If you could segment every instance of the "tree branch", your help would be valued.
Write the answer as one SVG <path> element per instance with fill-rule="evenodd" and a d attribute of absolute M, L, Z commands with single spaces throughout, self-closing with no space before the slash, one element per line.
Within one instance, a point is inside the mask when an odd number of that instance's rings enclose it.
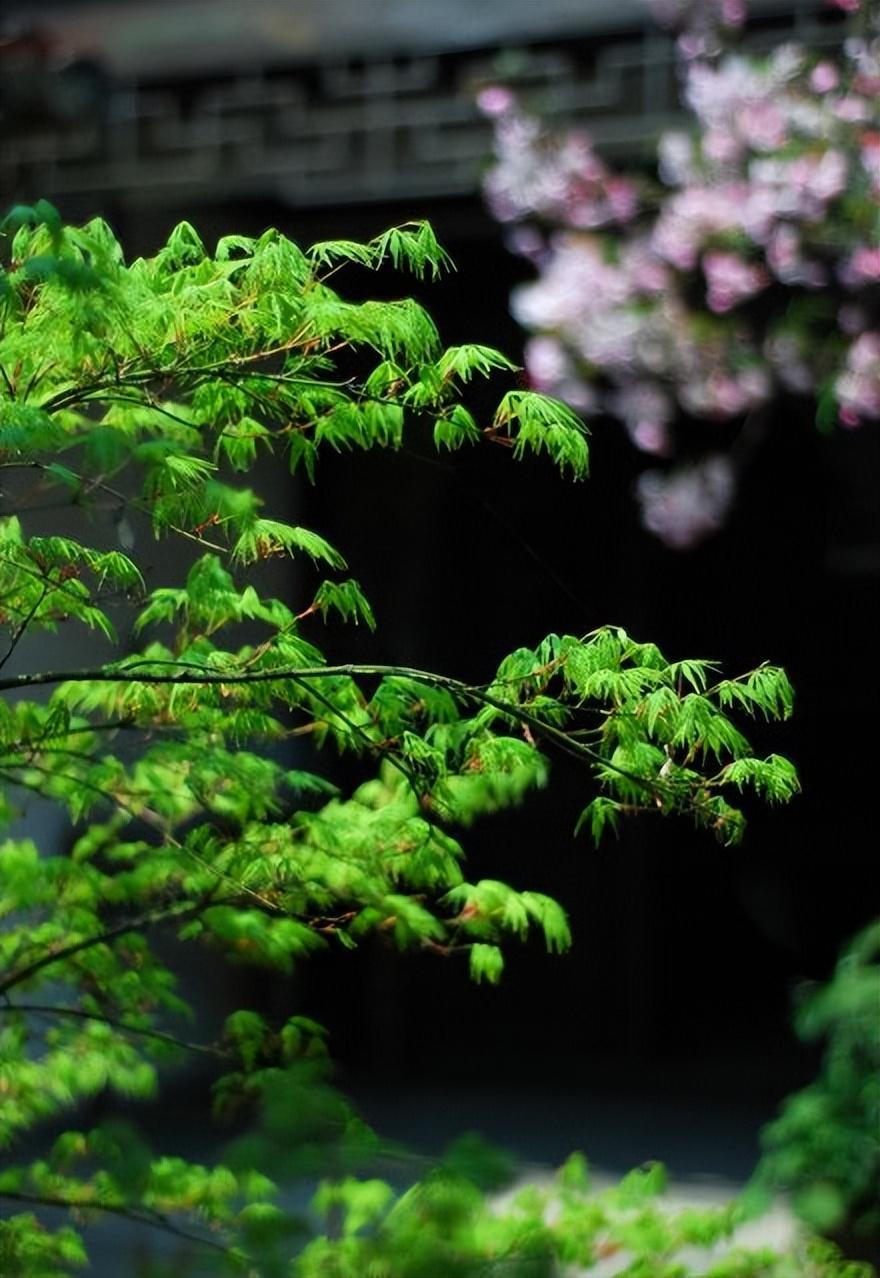
<path fill-rule="evenodd" d="M 14 652 L 17 646 L 45 600 L 52 587 L 48 581 L 46 581 L 39 596 L 35 601 L 29 611 L 23 618 L 12 634 L 6 653 L 0 659 L 0 670 L 4 666 Z"/>
<path fill-rule="evenodd" d="M 148 1027 L 135 1026 L 103 1014 L 90 1012 L 76 1008 L 35 1004 L 8 1003 L 0 1005 L 0 1016 L 18 1012 L 27 1014 L 74 1018 L 98 1022 L 125 1033 L 157 1040 L 194 1053 L 202 1054 L 222 1059 L 229 1059 L 229 1053 L 216 1046 L 200 1044 L 178 1038 L 171 1034 Z"/>
<path fill-rule="evenodd" d="M 96 491 L 103 493 L 112 498 L 120 508 L 130 507 L 142 514 L 150 514 L 149 504 L 126 494 L 101 480 L 88 480 L 82 475 L 68 467 L 71 474 L 78 480 L 86 494 Z M 207 540 L 188 531 L 172 523 L 167 523 L 167 527 L 169 531 L 193 541 L 202 546 L 227 554 L 228 547 Z M 25 469 L 36 470 L 52 474 L 48 464 L 36 461 L 8 462 L 0 463 L 0 469 Z"/>
<path fill-rule="evenodd" d="M 111 669 L 104 667 L 67 671 L 36 672 L 0 679 L 0 691 L 68 682 L 141 683 L 153 685 L 183 685 L 224 686 L 284 681 L 298 682 L 342 676 L 395 676 L 409 678 L 447 690 L 463 699 L 489 706 L 508 716 L 554 744 L 563 752 L 591 765 L 598 764 L 635 784 L 653 798 L 664 794 L 676 801 L 682 798 L 681 788 L 658 776 L 646 778 L 621 767 L 568 733 L 534 714 L 518 703 L 505 701 L 491 694 L 483 686 L 467 684 L 455 678 L 405 666 L 365 663 L 350 663 L 313 667 L 276 668 L 271 670 L 214 672 L 183 661 L 142 659 L 124 667 Z M 137 666 L 166 666 L 175 667 L 177 674 L 137 674 Z M 706 811 L 706 805 L 694 797 L 685 804 L 691 811 Z"/>
<path fill-rule="evenodd" d="M 182 921 L 203 912 L 211 902 L 210 896 L 196 903 L 190 902 L 161 907 L 127 920 L 102 932 L 91 935 L 70 943 L 52 952 L 47 953 L 0 979 L 0 995 L 6 995 L 8 991 L 52 965 L 64 961 L 85 950 L 101 944 L 106 944 L 119 937 L 165 921 Z"/>
<path fill-rule="evenodd" d="M 176 661 L 154 661 L 146 659 L 119 669 L 95 668 L 70 671 L 38 672 L 0 679 L 0 690 L 69 682 L 142 683 L 153 685 L 234 685 L 289 680 L 294 682 L 340 676 L 396 676 L 410 678 L 445 689 L 465 699 L 476 700 L 514 718 L 554 742 L 566 752 L 591 763 L 600 763 L 647 789 L 672 789 L 659 781 L 656 785 L 611 763 L 598 752 L 572 739 L 568 733 L 531 714 L 520 705 L 494 697 L 478 685 L 469 685 L 455 678 L 404 666 L 352 663 L 316 667 L 282 668 L 241 673 L 215 673 L 199 669 L 198 675 L 179 668 L 187 663 Z M 178 668 L 178 674 L 137 674 L 137 665 L 169 665 Z"/>
<path fill-rule="evenodd" d="M 485 699 L 479 688 L 450 677 L 403 666 L 391 665 L 350 663 L 312 667 L 281 668 L 243 673 L 209 671 L 190 663 L 199 673 L 195 675 L 184 670 L 177 674 L 137 674 L 137 667 L 141 665 L 157 666 L 168 665 L 180 669 L 188 664 L 180 661 L 144 659 L 119 668 L 97 667 L 66 671 L 33 672 L 0 679 L 0 691 L 70 682 L 140 683 L 153 685 L 170 684 L 220 685 L 303 679 L 313 679 L 346 675 L 353 677 L 374 675 L 408 677 L 456 691 L 461 695 L 478 695 Z"/>
<path fill-rule="evenodd" d="M 352 663 L 314 667 L 281 668 L 240 673 L 216 673 L 199 669 L 198 675 L 179 668 L 187 663 L 176 661 L 157 661 L 145 659 L 120 669 L 99 668 L 26 674 L 0 679 L 0 691 L 17 688 L 69 682 L 140 683 L 155 685 L 234 685 L 289 680 L 293 682 L 342 676 L 394 676 L 410 678 L 454 692 L 466 699 L 477 700 L 517 719 L 581 757 L 611 766 L 598 752 L 572 741 L 568 733 L 547 723 L 515 703 L 496 698 L 477 685 L 470 685 L 451 677 L 404 666 Z M 137 665 L 169 665 L 178 668 L 178 674 L 137 674 Z"/>
<path fill-rule="evenodd" d="M 135 1223 L 162 1230 L 167 1233 L 198 1245 L 206 1247 L 225 1255 L 229 1254 L 230 1249 L 227 1245 L 183 1229 L 168 1218 L 165 1214 L 150 1208 L 128 1206 L 124 1204 L 113 1204 L 96 1200 L 92 1201 L 79 1201 L 58 1196 L 44 1195 L 8 1190 L 0 1190 L 0 1198 L 27 1204 L 74 1211 L 95 1211 L 118 1216 Z"/>

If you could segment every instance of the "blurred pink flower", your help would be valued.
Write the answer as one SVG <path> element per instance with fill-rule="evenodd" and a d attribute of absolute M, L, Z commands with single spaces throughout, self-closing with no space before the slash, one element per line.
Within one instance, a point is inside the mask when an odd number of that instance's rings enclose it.
<path fill-rule="evenodd" d="M 746 188 L 742 185 L 726 188 L 715 188 L 704 186 L 693 186 L 671 196 L 662 207 L 654 227 L 651 239 L 653 251 L 680 270 L 690 270 L 695 267 L 699 252 L 706 238 L 713 233 L 734 228 L 738 221 L 736 195 L 740 201 L 746 196 Z"/>
<path fill-rule="evenodd" d="M 485 88 L 478 93 L 476 100 L 477 106 L 483 114 L 490 118 L 497 118 L 513 110 L 516 105 L 515 95 L 505 86 L 493 85 Z"/>
<path fill-rule="evenodd" d="M 711 251 L 704 254 L 701 262 L 707 285 L 707 304 L 714 313 L 723 313 L 762 290 L 768 282 L 769 276 L 761 267 L 745 261 L 733 252 Z"/>
<path fill-rule="evenodd" d="M 559 340 L 550 336 L 529 338 L 524 351 L 525 364 L 530 383 L 534 389 L 564 400 L 581 413 L 596 412 L 599 406 L 598 396 L 594 389 L 580 377 L 567 349 Z"/>
<path fill-rule="evenodd" d="M 837 87 L 840 78 L 839 73 L 835 65 L 827 61 L 823 61 L 816 65 L 810 75 L 809 86 L 816 93 L 823 94 Z"/>
<path fill-rule="evenodd" d="M 495 119 L 497 163 L 486 185 L 495 216 L 518 227 L 515 249 L 537 267 L 537 278 L 514 292 L 512 312 L 531 333 L 528 361 L 533 381 L 588 411 L 601 408 L 616 416 L 637 448 L 672 456 L 678 413 L 707 424 L 744 417 L 783 390 L 805 395 L 831 383 L 845 426 L 880 415 L 879 335 L 867 331 L 880 276 L 880 250 L 870 237 L 880 188 L 880 28 L 845 40 L 841 58 L 817 57 L 791 43 L 780 45 L 763 58 L 723 53 L 724 29 L 744 21 L 744 0 L 648 0 L 654 10 L 677 34 L 683 97 L 694 116 L 695 130 L 666 133 L 659 143 L 658 168 L 665 192 L 611 171 L 582 130 L 554 133 L 522 115 L 509 97 L 488 98 Z M 722 520 L 733 493 L 733 479 L 714 453 L 705 465 L 646 478 L 642 501 L 646 525 L 675 545 L 691 544 Z M 742 305 L 761 294 L 761 305 Z"/>
<path fill-rule="evenodd" d="M 686 60 L 711 56 L 720 48 L 720 39 L 724 28 L 737 28 L 743 24 L 747 16 L 745 0 L 646 0 L 655 20 L 662 25 L 679 31 L 677 46 L 680 56 Z"/>
<path fill-rule="evenodd" d="M 842 424 L 848 427 L 858 426 L 864 418 L 880 418 L 880 332 L 866 332 L 859 335 L 849 348 L 845 367 L 835 384 L 835 390 L 839 403 L 839 416 Z"/>
<path fill-rule="evenodd" d="M 525 258 L 539 265 L 548 253 L 546 237 L 532 225 L 520 223 L 515 225 L 508 230 L 506 237 L 507 246 L 512 253 Z"/>
<path fill-rule="evenodd" d="M 880 132 L 868 132 L 863 134 L 860 140 L 860 152 L 862 165 L 869 178 L 873 194 L 880 194 Z"/>
<path fill-rule="evenodd" d="M 830 147 L 820 152 L 806 152 L 791 158 L 778 158 L 755 160 L 750 167 L 750 176 L 754 182 L 777 194 L 780 211 L 810 221 L 819 221 L 825 216 L 827 204 L 846 189 L 848 174 L 847 156 L 839 150 Z"/>
<path fill-rule="evenodd" d="M 666 454 L 671 441 L 668 427 L 674 415 L 674 408 L 667 393 L 653 381 L 642 380 L 623 385 L 609 397 L 609 407 L 614 414 L 622 420 L 634 444 L 644 452 L 661 455 Z"/>
<path fill-rule="evenodd" d="M 850 123 L 864 123 L 871 119 L 872 115 L 871 105 L 864 97 L 850 93 L 832 100 L 831 105 L 832 112 L 838 119 Z"/>
<path fill-rule="evenodd" d="M 758 365 L 750 365 L 738 371 L 725 368 L 711 368 L 701 376 L 695 374 L 679 387 L 679 397 L 683 405 L 692 415 L 712 419 L 725 419 L 740 416 L 767 401 L 771 390 L 771 382 L 765 367 Z"/>
<path fill-rule="evenodd" d="M 766 244 L 766 261 L 771 271 L 779 281 L 790 286 L 804 286 L 810 288 L 818 288 L 827 283 L 828 276 L 825 269 L 820 263 L 807 260 L 803 255 L 801 234 L 795 226 L 787 222 L 779 222 L 772 230 Z"/>
<path fill-rule="evenodd" d="M 726 128 L 710 128 L 703 134 L 701 149 L 703 156 L 719 166 L 732 164 L 741 158 L 744 151 L 744 145 L 735 132 Z"/>
<path fill-rule="evenodd" d="M 590 138 L 583 131 L 573 131 L 560 137 L 549 137 L 535 121 L 515 110 L 515 101 L 511 96 L 511 105 L 495 113 L 495 148 L 498 162 L 486 179 L 485 193 L 493 214 L 501 221 L 512 221 L 532 215 L 578 228 L 590 229 L 610 224 L 622 224 L 634 218 L 638 207 L 638 191 L 635 183 L 628 179 L 612 176 L 594 149 Z"/>
<path fill-rule="evenodd" d="M 739 113 L 737 121 L 739 132 L 748 146 L 760 151 L 769 151 L 784 145 L 787 139 L 787 125 L 785 115 L 777 104 L 765 101 L 745 103 Z"/>
<path fill-rule="evenodd" d="M 729 459 L 722 454 L 714 453 L 692 465 L 666 472 L 651 470 L 645 472 L 638 478 L 636 491 L 644 527 L 673 549 L 686 550 L 723 527 L 735 493 L 735 475 Z"/>
<path fill-rule="evenodd" d="M 872 247 L 860 246 L 842 263 L 839 269 L 839 276 L 842 282 L 849 287 L 856 288 L 869 283 L 880 283 L 880 247 Z"/>

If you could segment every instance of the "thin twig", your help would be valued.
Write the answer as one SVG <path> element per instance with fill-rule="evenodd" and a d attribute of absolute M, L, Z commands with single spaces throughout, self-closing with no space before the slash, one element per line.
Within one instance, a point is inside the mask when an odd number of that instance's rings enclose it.
<path fill-rule="evenodd" d="M 167 1233 L 198 1245 L 206 1247 L 225 1255 L 229 1254 L 230 1249 L 227 1245 L 183 1229 L 163 1214 L 154 1209 L 107 1203 L 98 1200 L 88 1201 L 79 1201 L 58 1196 L 32 1194 L 9 1190 L 0 1190 L 0 1197 L 7 1200 L 72 1211 L 95 1211 L 119 1216 L 132 1222 L 159 1229 Z"/>
<path fill-rule="evenodd" d="M 100 944 L 106 944 L 119 937 L 171 919 L 181 921 L 199 914 L 205 909 L 210 901 L 209 897 L 198 902 L 176 903 L 170 906 L 160 907 L 129 919 L 113 927 L 80 939 L 52 952 L 44 954 L 0 980 L 0 995 L 4 995 L 11 989 L 34 976 L 55 963 L 64 961 L 85 950 Z"/>
<path fill-rule="evenodd" d="M 0 1005 L 0 1015 L 16 1013 L 73 1018 L 98 1022 L 125 1033 L 157 1040 L 192 1052 L 228 1060 L 230 1054 L 219 1047 L 201 1044 L 181 1039 L 172 1034 L 147 1027 L 136 1026 L 103 1014 L 93 1013 L 77 1008 L 35 1004 L 8 1003 Z"/>
<path fill-rule="evenodd" d="M 271 914 L 282 915 L 286 912 L 256 891 L 220 869 L 190 847 L 176 839 L 158 814 L 145 806 L 134 807 L 118 794 L 110 793 L 104 788 L 89 781 L 86 777 L 66 775 L 31 761 L 17 763 L 12 761 L 2 765 L 1 777 L 8 769 L 37 772 L 51 779 L 65 780 L 90 791 L 114 804 L 132 820 L 140 820 L 158 831 L 166 842 L 216 878 L 234 888 L 239 893 L 253 899 Z M 14 776 L 6 776 L 11 784 L 42 793 L 39 787 Z M 205 804 L 194 795 L 195 803 L 204 809 Z"/>
<path fill-rule="evenodd" d="M 29 625 L 34 619 L 40 607 L 46 599 L 51 587 L 49 582 L 45 581 L 40 594 L 29 611 L 23 618 L 12 634 L 6 653 L 0 659 L 0 670 L 5 665 L 14 652 Z"/>
<path fill-rule="evenodd" d="M 67 468 L 87 493 L 98 491 L 112 497 L 119 507 L 129 507 L 143 514 L 150 514 L 149 504 L 134 497 L 129 496 L 101 480 L 88 480 L 82 475 Z M 173 523 L 167 523 L 168 530 L 200 545 L 224 553 L 228 552 L 228 547 L 207 540 Z M 0 469 L 35 469 L 52 474 L 49 464 L 34 461 L 27 462 L 8 462 L 0 463 Z"/>

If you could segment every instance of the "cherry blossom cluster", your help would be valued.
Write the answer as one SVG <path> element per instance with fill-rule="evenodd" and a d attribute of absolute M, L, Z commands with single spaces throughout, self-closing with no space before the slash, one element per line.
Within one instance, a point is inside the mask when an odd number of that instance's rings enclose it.
<path fill-rule="evenodd" d="M 489 207 L 508 230 L 511 247 L 534 263 L 537 277 L 514 293 L 512 312 L 532 335 L 526 346 L 527 373 L 538 388 L 565 399 L 582 412 L 610 413 L 621 420 L 639 449 L 669 459 L 676 454 L 676 425 L 688 419 L 706 423 L 747 420 L 782 393 L 810 396 L 848 428 L 880 415 L 880 31 L 866 14 L 834 58 L 785 43 L 763 58 L 716 50 L 746 16 L 742 0 L 651 0 L 660 20 L 677 28 L 683 100 L 696 127 L 664 135 L 658 149 L 658 181 L 614 174 L 581 129 L 557 134 L 527 114 L 509 89 L 496 85 L 482 92 L 479 105 L 495 122 L 496 161 L 485 182 Z M 645 525 L 673 546 L 686 547 L 721 526 L 734 498 L 737 469 L 708 436 L 706 457 L 694 464 L 645 474 L 638 490 Z M 838 7 L 854 11 L 859 0 L 837 0 Z"/>

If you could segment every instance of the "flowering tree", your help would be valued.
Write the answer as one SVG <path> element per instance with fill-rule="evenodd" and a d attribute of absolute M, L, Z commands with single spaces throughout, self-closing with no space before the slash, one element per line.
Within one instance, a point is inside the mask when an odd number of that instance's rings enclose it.
<path fill-rule="evenodd" d="M 510 245 L 533 262 L 539 275 L 514 293 L 513 313 L 531 333 L 525 357 L 532 384 L 567 400 L 583 414 L 608 413 L 622 421 L 637 449 L 674 462 L 670 468 L 645 470 L 637 487 L 644 525 L 671 546 L 685 549 L 720 527 L 734 499 L 737 471 L 781 396 L 807 397 L 819 426 L 853 428 L 880 416 L 880 115 L 880 20 L 876 6 L 841 0 L 854 25 L 837 59 L 786 43 L 762 60 L 725 50 L 746 16 L 743 0 L 654 0 L 651 7 L 666 25 L 676 25 L 683 101 L 695 118 L 695 131 L 667 133 L 659 143 L 659 182 L 612 173 L 581 129 L 555 134 L 524 112 L 508 89 L 491 86 L 479 96 L 483 110 L 495 119 L 496 161 L 486 180 L 486 194 L 494 215 L 511 227 Z M 689 422 L 700 443 L 697 458 L 681 463 L 681 434 Z M 731 448 L 719 445 L 719 422 L 741 426 Z"/>

